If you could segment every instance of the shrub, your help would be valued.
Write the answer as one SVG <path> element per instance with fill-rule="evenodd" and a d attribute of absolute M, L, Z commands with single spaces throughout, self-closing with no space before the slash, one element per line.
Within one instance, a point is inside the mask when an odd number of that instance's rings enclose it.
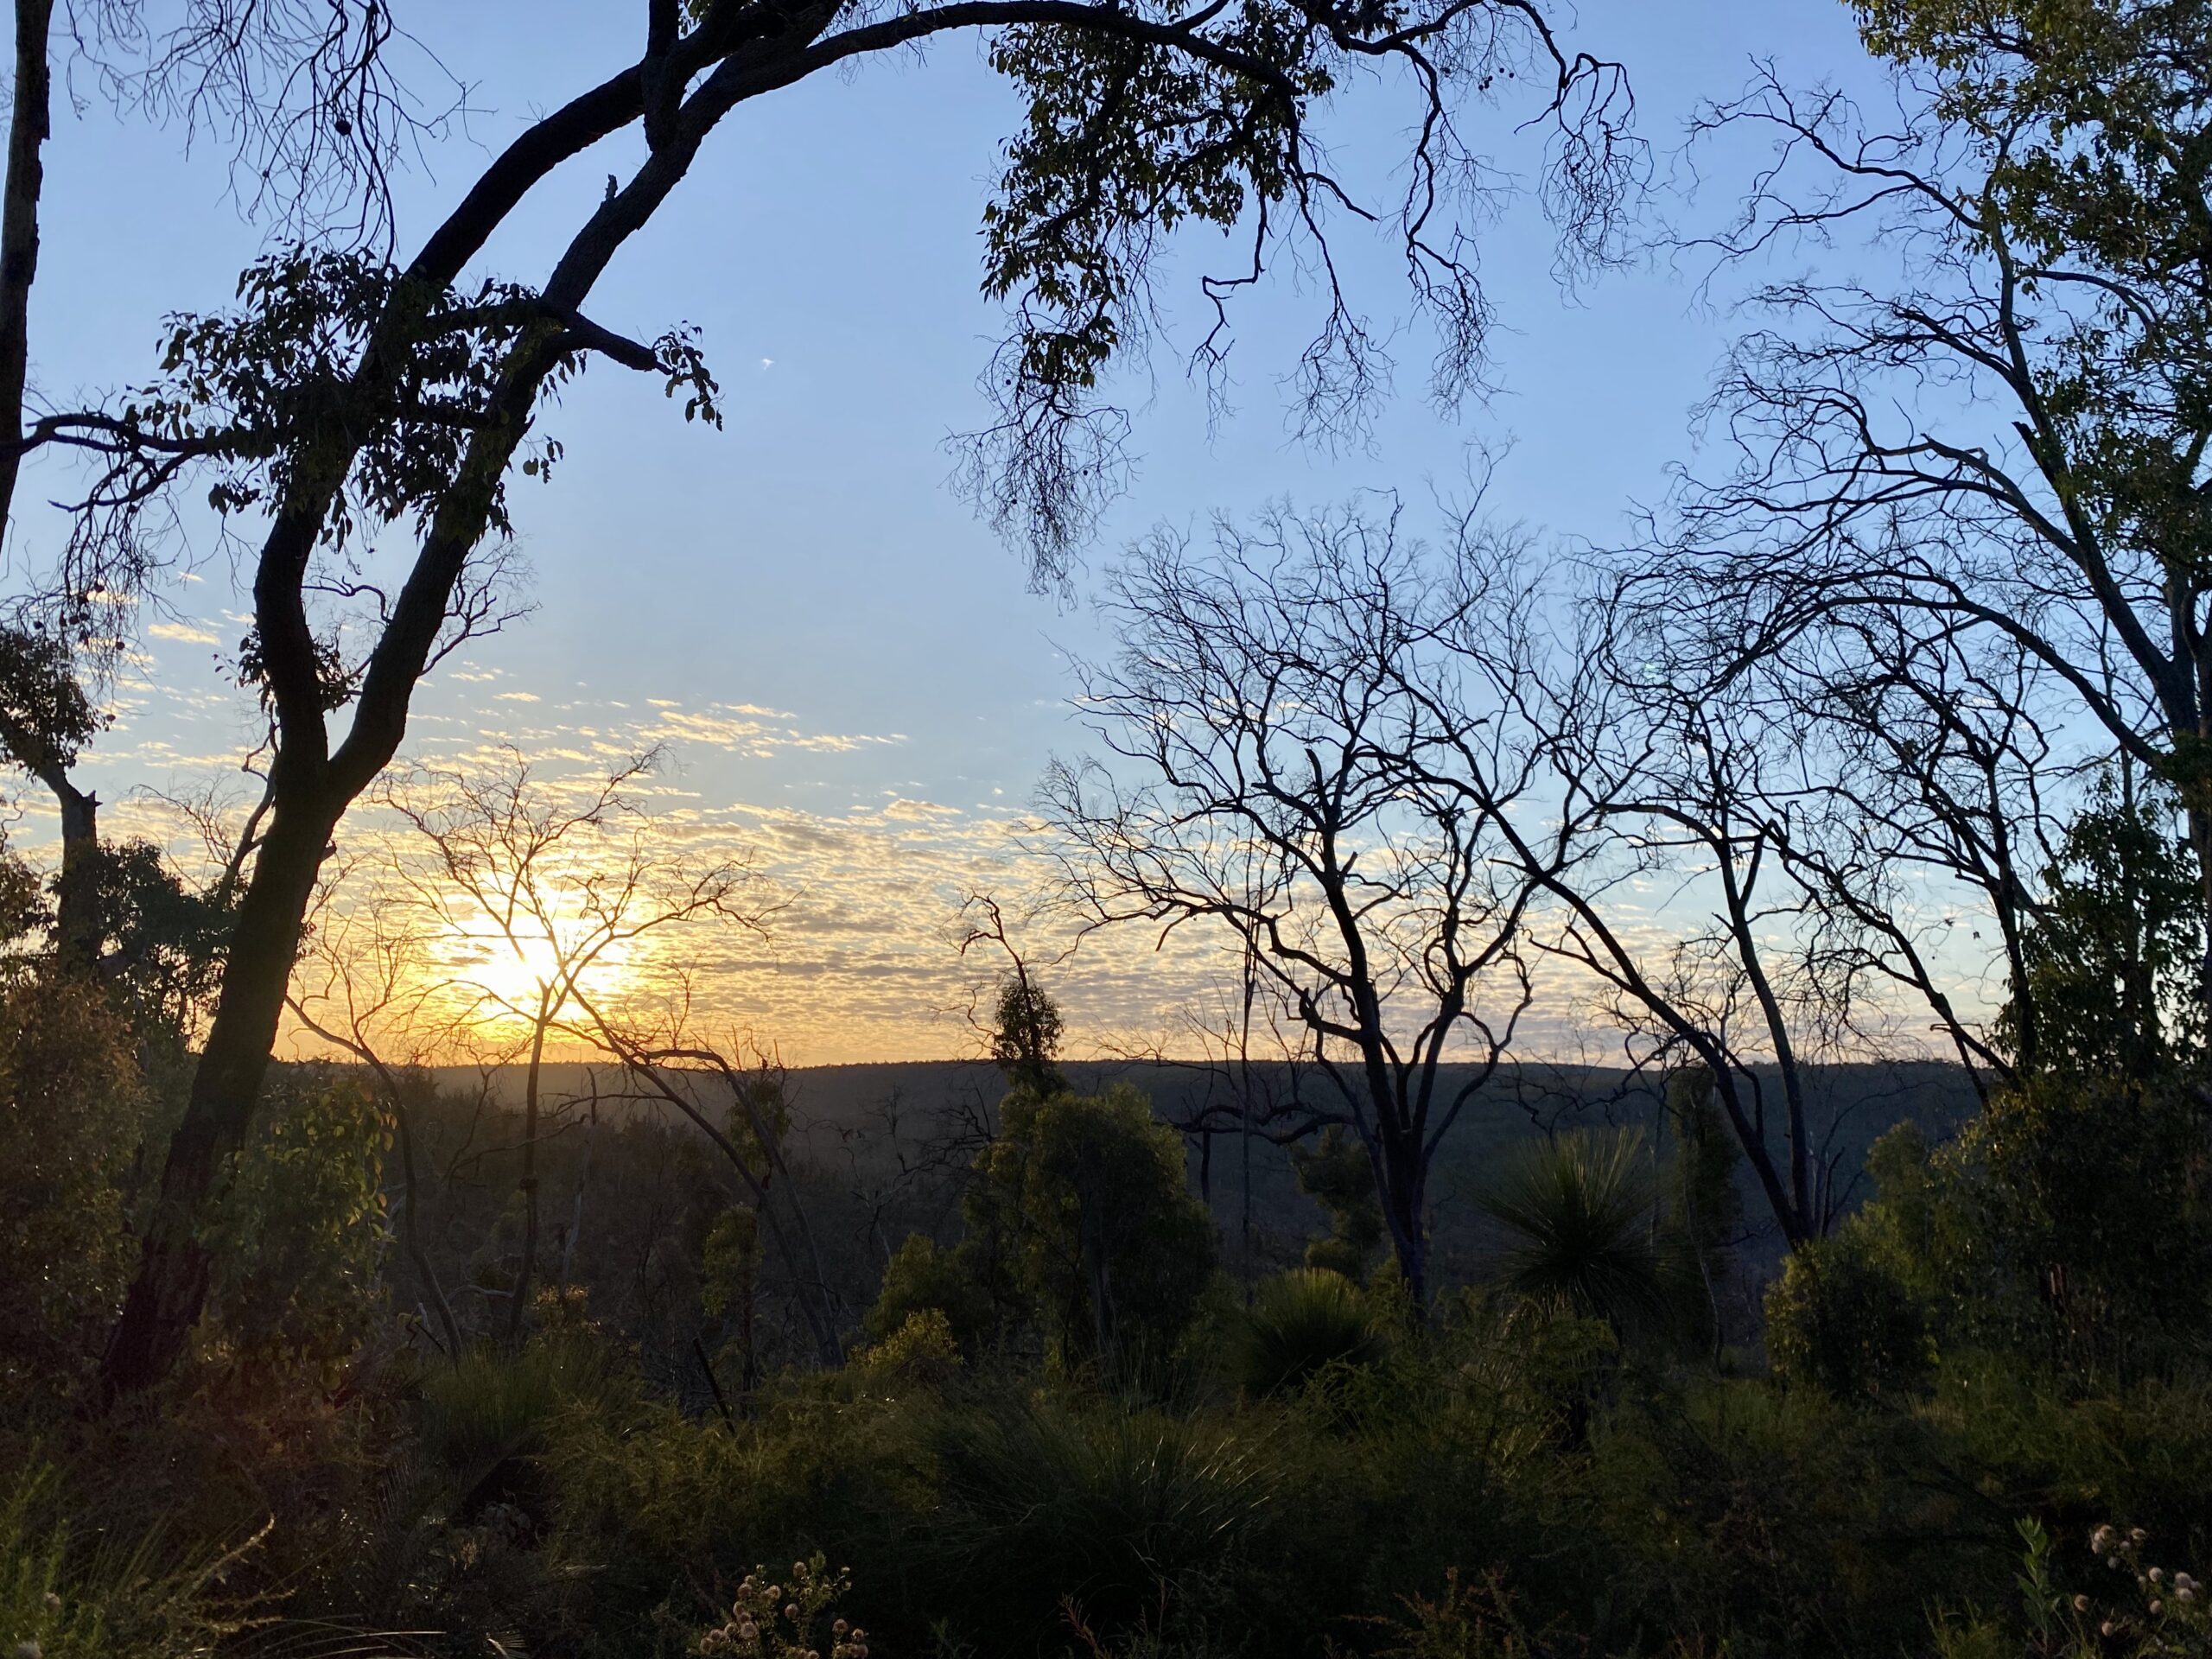
<path fill-rule="evenodd" d="M 2212 1284 L 2212 1202 L 2208 1202 L 2203 1173 L 2212 1157 L 2212 1125 L 2199 1089 L 2176 1078 L 2044 1075 L 1993 1096 L 1950 1154 L 1971 1206 L 1980 1249 L 2000 1280 L 1963 1312 L 1984 1332 L 2056 1359 L 2078 1374 L 2142 1375 L 2189 1352 L 2202 1356 L 2208 1284 Z"/>
<path fill-rule="evenodd" d="M 965 1248 L 942 1251 L 928 1236 L 916 1233 L 905 1239 L 887 1262 L 878 1298 L 864 1319 L 865 1328 L 879 1343 L 890 1339 L 919 1314 L 937 1313 L 954 1342 L 970 1353 L 987 1344 L 996 1332 L 997 1311 Z"/>
<path fill-rule="evenodd" d="M 480 1346 L 429 1371 L 423 1381 L 420 1441 L 440 1464 L 455 1473 L 480 1475 L 495 1464 L 538 1449 L 546 1425 L 570 1402 L 603 1398 L 610 1385 L 610 1357 L 601 1342 L 590 1332 L 557 1332 L 537 1336 L 515 1353 Z"/>
<path fill-rule="evenodd" d="M 864 1348 L 855 1361 L 855 1369 L 872 1382 L 880 1385 L 895 1382 L 938 1383 L 949 1379 L 961 1366 L 961 1354 L 950 1322 L 942 1309 L 926 1306 L 910 1314 L 896 1331 Z"/>
<path fill-rule="evenodd" d="M 830 1573 L 819 1553 L 810 1560 L 793 1562 L 787 1578 L 776 1582 L 766 1566 L 758 1566 L 740 1584 L 728 1619 L 701 1635 L 696 1648 L 700 1655 L 728 1655 L 732 1659 L 868 1659 L 866 1632 L 830 1614 L 833 1602 L 850 1586 L 849 1572 Z"/>
<path fill-rule="evenodd" d="M 1249 1395 L 1263 1396 L 1291 1393 L 1331 1366 L 1367 1366 L 1381 1357 L 1386 1346 L 1364 1297 L 1357 1287 L 1339 1273 L 1311 1267 L 1290 1271 L 1263 1284 L 1234 1337 L 1233 1369 L 1238 1384 Z"/>
<path fill-rule="evenodd" d="M 981 1254 L 1010 1262 L 1015 1281 L 1033 1300 L 1064 1363 L 1116 1362 L 1125 1352 L 1168 1353 L 1190 1325 L 1213 1271 L 1217 1241 L 1211 1216 L 1186 1187 L 1184 1153 L 1176 1132 L 1155 1121 L 1143 1095 L 1119 1086 L 1096 1096 L 1062 1094 L 1039 1100 L 1016 1091 L 1006 1102 L 1002 1137 L 983 1154 L 969 1208 L 970 1243 Z"/>
<path fill-rule="evenodd" d="M 140 1145 L 147 1103 L 134 1062 L 130 1030 L 96 990 L 78 983 L 35 981 L 0 995 L 0 1389 L 12 1395 L 27 1387 L 63 1394 L 81 1379 L 117 1310 L 133 1257 L 122 1184 Z"/>
<path fill-rule="evenodd" d="M 228 1352 L 257 1367 L 296 1365 L 334 1381 L 335 1369 L 359 1346 L 382 1306 L 381 1268 L 387 1239 L 380 1180 L 390 1134 L 359 1081 L 319 1065 L 280 1074 L 263 1130 L 232 1163 L 203 1232 L 219 1268 L 212 1300 L 213 1332 Z"/>
<path fill-rule="evenodd" d="M 1308 1267 L 1332 1269 L 1357 1283 L 1364 1282 L 1370 1266 L 1383 1241 L 1384 1225 L 1372 1166 L 1365 1148 L 1337 1125 L 1329 1125 L 1313 1147 L 1293 1146 L 1291 1157 L 1300 1191 L 1314 1199 L 1330 1217 L 1330 1232 L 1308 1243 L 1305 1255 Z"/>
<path fill-rule="evenodd" d="M 931 1437 L 941 1483 L 932 1540 L 957 1606 L 955 1624 L 1001 1653 L 1047 1648 L 1074 1613 L 1101 1634 L 1124 1634 L 1144 1624 L 1202 1620 L 1247 1535 L 1268 1509 L 1272 1488 L 1265 1464 L 1231 1433 L 1200 1422 L 1111 1408 L 1083 1413 L 1063 1404 L 982 1403 L 944 1414 Z"/>
<path fill-rule="evenodd" d="M 1916 1389 L 1925 1383 L 1936 1360 L 1928 1307 L 1867 1249 L 1860 1236 L 1849 1230 L 1795 1251 L 1765 1297 L 1766 1343 L 1773 1374 L 1786 1383 L 1817 1387 L 1840 1399 L 1869 1398 Z"/>
<path fill-rule="evenodd" d="M 197 1659 L 213 1651 L 216 1637 L 234 1632 L 238 1621 L 219 1617 L 211 1589 L 258 1541 L 182 1567 L 163 1567 L 149 1541 L 128 1548 L 96 1547 L 83 1553 L 73 1548 L 66 1524 L 47 1518 L 56 1491 L 53 1470 L 36 1465 L 22 1471 L 0 1500 L 0 1653 L 42 1659 L 108 1659 L 124 1654 L 134 1659 Z"/>

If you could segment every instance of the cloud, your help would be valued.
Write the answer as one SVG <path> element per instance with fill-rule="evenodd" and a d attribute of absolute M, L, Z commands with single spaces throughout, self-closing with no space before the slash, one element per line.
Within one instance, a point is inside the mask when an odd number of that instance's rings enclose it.
<path fill-rule="evenodd" d="M 183 643 L 213 645 L 220 643 L 218 636 L 202 627 L 177 623 L 163 622 L 151 625 L 146 631 L 152 639 Z"/>

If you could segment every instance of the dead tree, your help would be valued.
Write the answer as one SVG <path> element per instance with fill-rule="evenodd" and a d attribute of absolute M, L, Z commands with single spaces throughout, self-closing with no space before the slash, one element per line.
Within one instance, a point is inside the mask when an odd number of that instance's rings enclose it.
<path fill-rule="evenodd" d="M 658 762 L 657 754 L 642 755 L 571 791 L 537 778 L 518 752 L 509 750 L 500 768 L 480 775 L 419 766 L 382 786 L 378 798 L 406 829 L 393 866 L 435 939 L 459 959 L 449 971 L 467 1001 L 454 1017 L 485 1038 L 518 1025 L 524 1064 L 524 1123 L 519 1188 L 524 1211 L 523 1250 L 508 1316 L 506 1340 L 519 1341 L 536 1267 L 540 1217 L 537 1168 L 543 1065 L 548 1037 L 576 1026 L 587 995 L 606 1000 L 601 983 L 645 941 L 705 919 L 757 929 L 766 907 L 745 868 L 725 860 L 694 868 L 658 851 L 626 788 Z"/>
<path fill-rule="evenodd" d="M 1433 547 L 1402 532 L 1395 501 L 1299 518 L 1277 511 L 1248 529 L 1217 522 L 1210 548 L 1162 531 L 1135 548 L 1113 576 L 1105 611 L 1121 635 L 1120 655 L 1083 668 L 1081 703 L 1109 759 L 1052 769 L 1043 792 L 1068 897 L 1091 927 L 1147 925 L 1163 940 L 1191 928 L 1236 946 L 1260 986 L 1279 996 L 1310 1039 L 1313 1061 L 1368 1154 L 1396 1259 L 1418 1302 L 1427 1299 L 1428 1171 L 1443 1140 L 1501 1063 L 1532 994 L 1522 925 L 1539 883 L 1509 855 L 1508 821 L 1535 806 L 1543 734 L 1529 721 L 1535 594 L 1515 543 L 1462 519 Z M 1463 1058 L 1472 1071 L 1447 1085 L 1441 1067 Z"/>

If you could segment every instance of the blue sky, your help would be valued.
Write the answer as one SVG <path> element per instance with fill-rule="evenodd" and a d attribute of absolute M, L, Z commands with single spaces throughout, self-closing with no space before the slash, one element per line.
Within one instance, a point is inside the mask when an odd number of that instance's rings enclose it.
<path fill-rule="evenodd" d="M 661 807 L 748 844 L 795 897 L 770 950 L 730 948 L 726 1012 L 808 1059 L 958 1052 L 961 970 L 938 934 L 958 886 L 984 880 L 1049 753 L 1080 749 L 1063 650 L 1096 647 L 1080 595 L 1116 545 L 1156 523 L 1377 487 L 1460 490 L 1476 448 L 1499 454 L 1491 505 L 1556 536 L 1613 542 L 1689 451 L 1688 419 L 1729 329 L 1683 273 L 1654 263 L 1562 293 L 1546 226 L 1524 201 L 1489 230 L 1483 264 L 1500 316 L 1497 398 L 1447 422 L 1420 397 L 1425 345 L 1406 335 L 1398 395 L 1363 451 L 1320 454 L 1289 441 L 1276 385 L 1313 312 L 1292 283 L 1274 282 L 1240 314 L 1235 417 L 1214 431 L 1170 337 L 1140 383 L 1136 486 L 1109 517 L 1070 605 L 1027 592 L 1022 565 L 950 488 L 946 437 L 983 416 L 975 385 L 1000 319 L 979 294 L 979 214 L 1014 106 L 968 41 L 760 100 L 728 121 L 679 194 L 600 285 L 594 315 L 647 338 L 680 319 L 697 325 L 726 391 L 726 430 L 686 426 L 654 384 L 599 366 L 543 423 L 568 448 L 550 485 L 518 484 L 517 523 L 537 610 L 426 689 L 410 751 L 453 756 L 497 736 L 574 766 L 639 735 L 669 740 L 679 767 L 662 779 Z M 33 340 L 35 384 L 60 403 L 146 373 L 165 311 L 220 305 L 264 236 L 227 201 L 223 154 L 90 105 L 57 122 Z M 451 0 L 410 9 L 425 40 L 472 85 L 468 127 L 403 181 L 400 244 L 410 248 L 493 149 L 630 50 L 636 5 Z M 1878 84 L 1838 0 L 1710 0 L 1680 7 L 1592 0 L 1567 26 L 1569 42 L 1627 62 L 1663 175 L 1692 105 L 1738 89 L 1756 55 L 1775 57 L 1787 78 Z M 116 690 L 120 722 L 90 770 L 111 804 L 139 786 L 180 791 L 220 773 L 254 737 L 253 711 L 217 668 L 247 606 L 228 563 L 214 557 L 171 591 L 178 613 Z M 488 251 L 483 271 L 531 282 L 630 154 L 626 137 L 556 177 Z M 1135 1029 L 1172 1014 L 1156 976 L 1105 962 L 1067 992 L 1073 1027 Z M 1404 105 L 1362 96 L 1329 129 L 1355 170 L 1394 148 Z M 1360 295 L 1378 320 L 1404 312 L 1387 244 L 1344 225 L 1341 238 Z M 34 473 L 10 539 L 16 569 L 52 547 L 59 521 L 30 505 L 69 480 Z M 1508 108 L 1470 119 L 1506 170 L 1528 175 L 1539 154 Z M 1196 277 L 1218 244 L 1184 244 L 1162 286 L 1172 321 L 1196 319 Z M 1712 157 L 1703 203 L 1663 194 L 1655 208 L 1691 221 L 1725 211 L 1738 156 Z M 46 833 L 34 798 L 19 840 Z M 848 1013 L 835 1027 L 819 1014 L 831 992 Z"/>

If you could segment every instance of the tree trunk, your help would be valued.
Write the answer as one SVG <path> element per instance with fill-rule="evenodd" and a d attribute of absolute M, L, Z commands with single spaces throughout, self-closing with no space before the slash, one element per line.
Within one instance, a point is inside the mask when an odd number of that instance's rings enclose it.
<path fill-rule="evenodd" d="M 60 806 L 62 840 L 62 864 L 57 886 L 56 949 L 62 972 L 87 977 L 97 970 L 105 930 L 101 914 L 97 798 L 73 786 L 65 776 L 48 779 Z"/>
<path fill-rule="evenodd" d="M 567 1234 L 563 1245 L 558 1281 L 560 1289 L 565 1293 L 569 1284 L 575 1255 L 584 1213 L 588 1187 L 592 1172 L 599 1120 L 596 1094 L 594 1093 L 590 1126 L 588 1129 L 580 1171 L 578 1174 Z"/>
<path fill-rule="evenodd" d="M 1417 1135 L 1379 1132 L 1370 1158 L 1380 1159 L 1377 1186 L 1395 1260 L 1406 1281 L 1416 1318 L 1425 1319 L 1427 1309 L 1428 1283 L 1425 1216 L 1425 1171 Z"/>
<path fill-rule="evenodd" d="M 2203 929 L 2197 988 L 2199 999 L 2209 1024 L 2212 1024 L 2212 810 L 2201 798 L 2208 785 L 2199 782 L 2189 790 L 2186 821 L 2189 841 L 2198 868 Z"/>
<path fill-rule="evenodd" d="M 50 71 L 48 48 L 54 0 L 16 0 L 13 98 L 3 202 L 0 207 L 0 406 L 6 410 L 8 442 L 0 445 L 0 527 L 5 526 L 21 466 L 22 415 L 28 370 L 28 305 L 38 264 L 40 200 L 43 184 L 42 145 L 50 135 Z"/>
<path fill-rule="evenodd" d="M 550 989 L 542 987 L 525 1077 L 525 1117 L 522 1152 L 522 1169 L 518 1185 L 524 1205 L 524 1235 L 520 1263 L 518 1268 L 509 1313 L 507 1340 L 511 1346 L 519 1344 L 537 1247 L 539 1213 L 536 1152 L 539 1116 L 539 1096 L 543 1042 L 551 1014 Z"/>
<path fill-rule="evenodd" d="M 462 1345 L 457 1322 L 422 1242 L 419 1221 L 420 1200 L 410 1116 L 392 1080 L 378 1068 L 386 1089 L 402 1158 L 405 1210 L 403 1223 L 403 1243 L 442 1332 L 449 1359 L 457 1361 L 461 1357 Z"/>
<path fill-rule="evenodd" d="M 267 1070 L 305 914 L 337 815 L 326 808 L 284 804 L 274 813 L 236 924 L 218 1006 L 194 1077 L 184 1117 L 170 1140 L 156 1209 L 143 1240 L 141 1262 L 105 1353 L 102 1385 L 109 1395 L 143 1389 L 163 1377 L 182 1354 L 204 1305 L 213 1264 L 198 1233 L 201 1206 L 213 1186 L 223 1159 L 243 1145 Z"/>

